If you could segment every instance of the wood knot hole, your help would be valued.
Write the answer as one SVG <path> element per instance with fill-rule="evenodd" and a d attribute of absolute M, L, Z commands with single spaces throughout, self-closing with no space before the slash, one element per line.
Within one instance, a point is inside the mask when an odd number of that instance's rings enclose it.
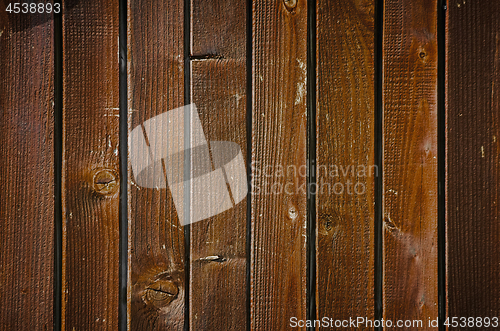
<path fill-rule="evenodd" d="M 103 195 L 109 195 L 114 194 L 117 190 L 119 186 L 117 178 L 119 178 L 117 174 L 114 170 L 108 169 L 99 169 L 94 172 L 93 181 L 93 188 L 96 193 Z"/>
<path fill-rule="evenodd" d="M 146 302 L 158 308 L 164 307 L 171 303 L 177 296 L 179 292 L 179 288 L 173 281 L 169 280 L 158 280 L 151 284 L 146 288 L 145 299 Z"/>
<path fill-rule="evenodd" d="M 292 11 L 294 10 L 297 5 L 297 0 L 284 0 L 283 2 L 286 9 L 291 12 Z"/>
<path fill-rule="evenodd" d="M 419 57 L 422 59 L 423 59 L 428 55 L 426 53 L 422 51 L 422 52 L 419 53 Z"/>
<path fill-rule="evenodd" d="M 294 207 L 296 206 L 291 205 L 288 209 L 288 215 L 291 220 L 295 220 L 298 216 L 298 212 L 296 208 Z"/>

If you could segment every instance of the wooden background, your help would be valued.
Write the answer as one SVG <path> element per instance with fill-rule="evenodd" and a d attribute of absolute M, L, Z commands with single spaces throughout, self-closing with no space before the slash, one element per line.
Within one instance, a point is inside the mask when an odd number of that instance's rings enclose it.
<path fill-rule="evenodd" d="M 328 317 L 341 320 L 351 318 L 422 320 L 427 330 L 429 319 L 452 317 L 500 317 L 500 224 L 498 220 L 500 189 L 500 70 L 500 2 L 493 0 L 308 0 L 187 0 L 63 1 L 63 15 L 6 13 L 8 1 L 2 0 L 0 11 L 0 276 L 0 330 L 289 330 L 292 316 L 300 320 Z M 242 149 L 253 191 L 233 209 L 185 227 L 180 225 L 170 190 L 137 187 L 127 161 L 127 133 L 148 119 L 188 103 L 195 103 L 208 140 L 235 141 Z M 331 176 L 331 166 L 356 168 L 356 172 Z M 290 189 L 269 194 L 271 186 L 283 187 Z M 355 182 L 364 190 L 362 194 L 353 193 Z M 285 171 L 291 169 L 310 169 L 307 173 Z M 274 172 L 281 167 L 285 170 L 281 177 Z"/>

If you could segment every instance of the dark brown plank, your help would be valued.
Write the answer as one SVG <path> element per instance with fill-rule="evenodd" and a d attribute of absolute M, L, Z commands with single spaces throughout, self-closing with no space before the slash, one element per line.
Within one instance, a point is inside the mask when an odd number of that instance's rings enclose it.
<path fill-rule="evenodd" d="M 62 330 L 117 330 L 118 326 L 119 208 L 119 146 L 118 43 L 118 2 L 84 1 L 73 0 L 64 2 L 63 29 L 63 170 L 63 267 Z"/>
<path fill-rule="evenodd" d="M 54 84 L 53 34 L 54 27 L 52 14 L 23 15 L 4 12 L 9 1 L 2 1 L 0 8 L 0 190 L 0 291 L 0 330 L 50 330 L 53 324 L 54 242 Z"/>
<path fill-rule="evenodd" d="M 152 188 L 140 187 L 131 169 L 129 169 L 128 199 L 129 203 L 129 247 L 130 251 L 129 278 L 129 323 L 131 330 L 182 330 L 184 325 L 185 274 L 184 269 L 184 228 L 180 225 L 170 190 L 165 187 Z M 156 116 L 184 105 L 183 16 L 184 2 L 179 0 L 162 1 L 128 0 L 128 49 L 129 115 L 128 122 L 130 131 Z M 152 132 L 148 132 L 148 141 L 153 149 L 158 147 L 153 140 L 160 144 L 166 133 L 159 128 Z M 134 154 L 134 147 L 129 141 L 130 158 L 138 158 Z M 168 161 L 164 166 L 169 167 Z"/>
<path fill-rule="evenodd" d="M 499 155 L 500 145 L 499 87 L 500 83 L 500 3 L 496 1 L 454 1 L 449 1 L 447 14 L 446 107 L 446 143 L 447 151 L 446 162 L 447 184 L 446 188 L 447 256 L 447 316 L 452 317 L 500 317 L 500 225 L 499 221 L 500 171 Z"/>
<path fill-rule="evenodd" d="M 383 228 L 383 312 L 384 318 L 395 321 L 399 319 L 421 319 L 426 324 L 429 318 L 435 319 L 438 315 L 437 276 L 437 73 L 437 0 L 409 1 L 387 0 L 384 4 L 383 63 L 383 133 L 384 137 L 383 150 L 383 215 L 384 219 Z"/>
<path fill-rule="evenodd" d="M 246 198 L 235 206 L 209 219 L 200 221 L 191 225 L 191 239 L 190 316 L 191 330 L 246 330 Z M 207 140 L 212 141 L 227 141 L 236 142 L 243 150 L 243 156 L 246 157 L 246 121 L 245 60 L 225 60 L 192 61 L 192 101 L 196 103 Z"/>
<path fill-rule="evenodd" d="M 253 2 L 252 111 L 252 172 L 253 180 L 251 224 L 251 330 L 282 330 L 290 328 L 290 318 L 306 319 L 306 220 L 307 178 L 305 174 L 306 165 L 307 115 L 306 111 L 307 15 L 307 1 L 258 0 Z"/>
<path fill-rule="evenodd" d="M 232 59 L 244 59 L 246 55 L 246 21 L 247 5 L 245 2 L 234 0 L 191 0 L 191 55 L 196 56 L 221 57 Z"/>
<path fill-rule="evenodd" d="M 247 156 L 246 145 L 246 22 L 246 2 L 231 0 L 218 1 L 192 0 L 191 7 L 192 22 L 191 29 L 191 54 L 198 58 L 215 57 L 220 59 L 200 59 L 191 62 L 192 71 L 191 76 L 192 92 L 191 101 L 196 104 L 207 141 L 229 141 L 237 143 L 240 147 L 245 161 Z M 247 303 L 246 291 L 247 287 L 246 274 L 247 263 L 246 254 L 247 208 L 246 197 L 234 207 L 223 212 L 218 215 L 191 225 L 190 252 L 190 330 L 246 330 Z M 214 153 L 221 153 L 212 149 L 212 157 L 217 157 Z"/>
<path fill-rule="evenodd" d="M 374 117 L 374 1 L 334 1 L 322 0 L 317 3 L 317 163 L 316 167 L 318 188 L 316 197 L 317 215 L 317 316 L 334 316 L 338 319 L 360 316 L 374 319 L 374 181 L 378 170 L 374 165 Z"/>

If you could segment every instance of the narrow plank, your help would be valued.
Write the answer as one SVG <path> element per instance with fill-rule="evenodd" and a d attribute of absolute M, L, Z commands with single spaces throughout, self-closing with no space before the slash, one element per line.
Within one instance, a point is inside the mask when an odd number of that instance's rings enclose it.
<path fill-rule="evenodd" d="M 500 317 L 500 226 L 499 222 L 500 170 L 499 156 L 500 148 L 499 138 L 500 134 L 499 97 L 500 75 L 500 3 L 496 1 L 481 2 L 477 1 L 454 1 L 449 1 L 447 14 L 446 79 L 446 145 L 447 149 L 446 162 L 447 183 L 446 187 L 447 257 L 447 316 L 452 317 Z"/>
<path fill-rule="evenodd" d="M 62 200 L 63 206 L 63 249 L 62 330 L 118 330 L 119 204 L 119 145 L 118 44 L 118 3 L 101 0 L 92 2 L 72 0 L 64 2 L 63 15 L 63 172 Z"/>
<path fill-rule="evenodd" d="M 129 325 L 132 330 L 182 330 L 184 325 L 185 293 L 185 270 L 184 228 L 180 224 L 170 190 L 165 187 L 151 188 L 142 187 L 138 185 L 131 168 L 129 171 L 128 200 L 129 206 L 129 245 L 130 253 L 128 294 L 129 298 Z M 184 57 L 183 0 L 158 1 L 128 0 L 128 44 L 129 132 L 155 116 L 184 105 Z M 159 130 L 148 133 L 150 148 L 160 147 L 166 133 Z M 133 154 L 134 146 L 129 143 L 129 151 L 131 159 L 139 157 Z M 152 142 L 157 141 L 159 146 Z"/>
<path fill-rule="evenodd" d="M 2 225 L 0 229 L 0 330 L 47 330 L 53 327 L 54 241 L 54 49 L 54 27 L 52 14 L 23 15 L 5 12 L 9 1 L 2 1 L 0 16 L 0 219 Z"/>
<path fill-rule="evenodd" d="M 374 36 L 375 4 L 373 0 L 365 1 L 321 0 L 317 4 L 317 162 L 316 167 L 318 190 L 316 195 L 317 225 L 317 316 L 334 316 L 338 319 L 361 316 L 374 320 L 374 181 L 379 171 L 374 165 L 375 150 L 374 73 Z"/>
<path fill-rule="evenodd" d="M 386 320 L 411 319 L 421 319 L 426 324 L 429 318 L 435 319 L 438 315 L 437 276 L 437 73 L 437 0 L 408 1 L 387 0 L 384 5 L 383 62 L 383 186 L 383 299 L 383 315 Z"/>
<path fill-rule="evenodd" d="M 306 235 L 307 215 L 306 211 L 307 193 L 306 157 L 307 123 L 306 98 L 307 28 L 307 1 L 258 0 L 253 2 L 252 101 L 252 141 L 251 244 L 251 330 L 281 330 L 290 328 L 290 318 L 295 317 L 302 320 L 306 318 Z"/>
<path fill-rule="evenodd" d="M 207 141 L 229 141 L 239 144 L 245 161 L 247 156 L 246 108 L 246 2 L 231 0 L 218 1 L 191 0 L 191 54 L 196 58 L 202 58 L 191 62 L 192 71 L 191 76 L 191 101 L 196 104 Z M 190 252 L 190 330 L 246 330 L 247 320 L 246 242 L 247 222 L 247 205 L 245 198 L 234 207 L 209 219 L 198 222 L 191 225 Z M 224 155 L 212 149 L 212 158 Z M 215 57 L 219 59 L 203 59 L 207 57 Z M 215 261 L 206 257 L 217 257 Z"/>

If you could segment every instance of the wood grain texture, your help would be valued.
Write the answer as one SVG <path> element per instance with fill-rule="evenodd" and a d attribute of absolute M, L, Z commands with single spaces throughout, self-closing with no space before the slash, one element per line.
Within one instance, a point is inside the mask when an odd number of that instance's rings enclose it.
<path fill-rule="evenodd" d="M 191 62 L 191 101 L 196 104 L 207 141 L 229 141 L 237 143 L 241 148 L 245 161 L 247 156 L 246 113 L 247 109 L 246 84 L 246 2 L 231 0 L 191 0 L 191 52 L 193 56 L 219 58 L 195 60 Z M 246 254 L 247 204 L 245 199 L 234 207 L 218 215 L 191 225 L 190 252 L 190 330 L 247 330 L 247 282 L 246 278 L 247 264 Z M 220 258 L 215 261 L 206 260 L 210 256 Z"/>
<path fill-rule="evenodd" d="M 453 1 L 448 2 L 447 20 L 446 73 L 446 146 L 447 150 L 446 163 L 447 183 L 446 187 L 447 267 L 447 315 L 451 317 L 491 317 L 500 315 L 500 226 L 499 222 L 500 170 L 499 158 L 500 146 L 500 112 L 499 108 L 500 64 L 500 3 L 496 1 Z"/>
<path fill-rule="evenodd" d="M 218 215 L 191 225 L 190 313 L 191 330 L 246 330 L 246 213 L 246 200 L 243 200 L 234 207 Z M 217 60 L 210 60 L 196 61 L 192 62 L 192 100 L 197 106 L 207 140 L 212 141 L 229 141 L 238 143 L 246 158 L 246 88 L 245 59 L 235 60 L 231 59 Z M 206 260 L 209 256 L 218 257 L 217 261 Z"/>
<path fill-rule="evenodd" d="M 230 59 L 236 59 L 243 60 L 246 56 L 246 25 L 247 3 L 243 1 L 231 0 L 191 0 L 191 56 L 199 56 L 222 57 Z"/>
<path fill-rule="evenodd" d="M 390 0 L 384 2 L 383 65 L 383 186 L 383 299 L 383 314 L 385 319 L 421 319 L 426 323 L 429 317 L 433 319 L 438 316 L 437 277 L 437 74 L 437 0 L 407 1 Z"/>
<path fill-rule="evenodd" d="M 316 167 L 318 190 L 316 195 L 317 225 L 317 316 L 335 316 L 338 320 L 361 315 L 374 320 L 374 181 L 379 171 L 374 165 L 375 150 L 374 141 L 375 136 L 374 85 L 374 27 L 375 13 L 373 0 L 359 1 L 336 1 L 320 0 L 317 5 L 317 113 L 316 121 L 317 161 Z"/>
<path fill-rule="evenodd" d="M 170 190 L 163 188 L 154 189 L 141 187 L 137 185 L 131 169 L 129 169 L 128 201 L 129 205 L 129 303 L 129 326 L 131 330 L 182 330 L 184 326 L 185 290 L 185 279 L 184 264 L 185 260 L 184 229 L 180 225 Z M 184 105 L 184 73 L 183 48 L 184 37 L 183 20 L 184 10 L 183 1 L 177 0 L 162 1 L 128 0 L 128 45 L 129 131 L 155 116 Z M 161 138 L 164 132 L 156 132 L 156 137 Z"/>
<path fill-rule="evenodd" d="M 65 0 L 63 11 L 63 143 L 62 191 L 63 221 L 62 330 L 118 330 L 119 206 L 119 150 L 118 39 L 118 2 Z"/>
<path fill-rule="evenodd" d="M 307 184 L 306 165 L 307 116 L 306 107 L 306 73 L 307 1 L 258 0 L 253 2 L 252 111 L 252 160 L 251 265 L 251 330 L 281 330 L 289 328 L 291 317 L 306 319 L 306 219 Z"/>
<path fill-rule="evenodd" d="M 0 7 L 0 220 L 1 224 L 0 231 L 0 330 L 51 330 L 53 325 L 54 241 L 54 162 L 54 50 L 53 39 L 54 27 L 52 15 L 30 15 L 10 14 L 4 11 L 9 1 L 2 1 Z"/>

